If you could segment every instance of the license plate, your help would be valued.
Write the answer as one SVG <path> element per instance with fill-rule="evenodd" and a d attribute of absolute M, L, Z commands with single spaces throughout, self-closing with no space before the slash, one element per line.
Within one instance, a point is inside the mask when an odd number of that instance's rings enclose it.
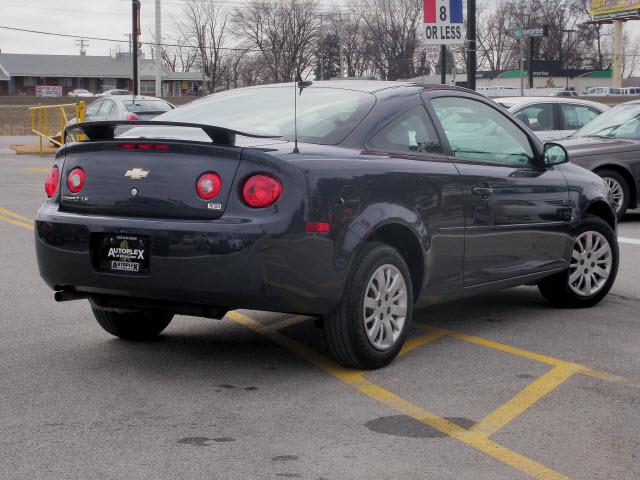
<path fill-rule="evenodd" d="M 148 237 L 126 235 L 106 234 L 101 238 L 100 245 L 100 269 L 104 271 L 126 273 L 147 273 L 149 270 L 149 241 Z"/>

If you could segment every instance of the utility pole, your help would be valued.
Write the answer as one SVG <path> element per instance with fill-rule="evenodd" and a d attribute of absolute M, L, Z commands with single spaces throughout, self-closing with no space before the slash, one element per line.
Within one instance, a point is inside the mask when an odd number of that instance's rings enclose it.
<path fill-rule="evenodd" d="M 340 73 L 339 78 L 344 78 L 344 52 L 342 36 L 342 26 L 343 28 L 342 19 L 342 14 L 343 13 L 339 12 L 339 28 L 338 32 L 339 52 L 339 57 Z"/>
<path fill-rule="evenodd" d="M 323 15 L 324 14 L 320 13 L 320 80 L 324 80 L 324 43 L 323 22 Z"/>
<path fill-rule="evenodd" d="M 162 97 L 162 80 L 161 41 L 161 0 L 155 0 L 155 35 L 156 39 L 155 52 L 155 85 L 156 97 Z"/>
<path fill-rule="evenodd" d="M 536 37 L 530 36 L 528 39 L 529 44 L 528 67 L 528 88 L 533 89 L 534 68 L 533 64 L 534 60 L 535 45 Z"/>
<path fill-rule="evenodd" d="M 84 38 L 80 38 L 82 39 L 76 40 L 76 45 L 80 47 L 80 52 L 79 52 L 81 56 L 85 56 L 86 54 L 86 48 L 84 48 L 89 46 L 89 44 Z"/>
<path fill-rule="evenodd" d="M 132 56 L 133 70 L 132 74 L 133 80 L 133 94 L 138 96 L 138 45 L 139 23 L 139 16 L 140 0 L 132 0 Z"/>
<path fill-rule="evenodd" d="M 468 44 L 467 63 L 467 88 L 474 91 L 476 88 L 476 73 L 477 69 L 476 50 L 476 0 L 467 0 L 467 40 Z"/>

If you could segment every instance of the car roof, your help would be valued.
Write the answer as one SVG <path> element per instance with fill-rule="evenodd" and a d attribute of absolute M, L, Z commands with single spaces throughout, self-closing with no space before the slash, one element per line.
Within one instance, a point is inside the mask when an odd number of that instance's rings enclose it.
<path fill-rule="evenodd" d="M 502 97 L 493 99 L 495 102 L 509 104 L 512 106 L 519 106 L 534 103 L 556 103 L 589 105 L 598 108 L 603 108 L 607 111 L 610 107 L 602 103 L 589 100 L 584 100 L 579 98 L 567 97 L 536 96 L 535 96 L 528 97 Z"/>
<path fill-rule="evenodd" d="M 102 99 L 107 99 L 121 101 L 130 101 L 141 100 L 150 101 L 148 100 L 155 101 L 161 101 L 167 103 L 164 99 L 151 96 L 133 95 L 120 95 L 116 96 L 110 96 L 99 98 Z"/>
<path fill-rule="evenodd" d="M 453 90 L 476 93 L 460 87 L 438 84 L 426 84 L 410 81 L 391 81 L 371 80 L 349 79 L 335 80 L 313 81 L 313 86 L 327 88 L 331 88 L 352 90 L 367 93 L 375 93 L 394 88 L 409 87 L 420 88 L 426 90 Z M 291 87 L 295 86 L 293 82 L 275 84 L 259 85 L 242 88 L 245 89 L 274 88 Z"/>

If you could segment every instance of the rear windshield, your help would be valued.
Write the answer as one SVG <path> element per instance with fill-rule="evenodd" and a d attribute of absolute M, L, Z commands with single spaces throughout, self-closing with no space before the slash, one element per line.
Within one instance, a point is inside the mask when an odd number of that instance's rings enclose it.
<path fill-rule="evenodd" d="M 298 139 L 302 142 L 331 145 L 340 143 L 364 119 L 375 103 L 375 98 L 372 94 L 343 89 L 312 86 L 305 88 L 302 93 L 291 85 L 272 87 L 259 87 L 221 92 L 193 102 L 156 117 L 154 121 L 169 121 L 199 123 L 227 128 L 249 133 L 279 136 L 286 140 L 294 140 L 294 94 L 297 99 L 297 121 Z"/>
<path fill-rule="evenodd" d="M 143 113 L 150 112 L 148 113 L 159 112 L 167 112 L 172 110 L 172 106 L 166 102 L 162 100 L 125 100 L 123 102 L 129 112 L 138 113 Z"/>

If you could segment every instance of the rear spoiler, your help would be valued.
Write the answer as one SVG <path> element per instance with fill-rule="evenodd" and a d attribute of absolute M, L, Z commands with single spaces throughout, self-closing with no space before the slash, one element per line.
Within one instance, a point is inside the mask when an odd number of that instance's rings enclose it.
<path fill-rule="evenodd" d="M 231 146 L 235 145 L 235 137 L 238 135 L 255 138 L 279 138 L 282 136 L 276 135 L 269 135 L 246 132 L 216 126 L 194 123 L 163 121 L 144 120 L 140 121 L 122 121 L 116 120 L 112 121 L 100 121 L 79 123 L 65 127 L 64 132 L 64 139 L 66 144 L 68 135 L 73 131 L 84 134 L 91 141 L 115 140 L 115 128 L 122 126 L 127 126 L 134 127 L 143 126 L 196 128 L 202 130 L 215 144 Z"/>

